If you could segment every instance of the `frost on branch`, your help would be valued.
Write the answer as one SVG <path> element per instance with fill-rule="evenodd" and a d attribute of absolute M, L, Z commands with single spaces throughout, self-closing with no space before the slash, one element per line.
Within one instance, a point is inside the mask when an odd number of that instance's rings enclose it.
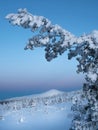
<path fill-rule="evenodd" d="M 93 31 L 91 34 L 85 35 L 78 38 L 76 44 L 77 42 L 77 46 L 73 48 L 70 49 L 69 56 L 68 54 L 69 59 L 76 56 L 79 63 L 80 64 L 76 67 L 78 68 L 77 72 L 81 72 L 85 73 L 86 77 L 85 76 L 86 82 L 83 87 L 83 91 L 86 98 L 88 102 L 86 105 L 80 105 L 82 106 L 80 108 L 83 106 L 83 110 L 82 112 L 79 108 L 80 102 L 78 98 L 78 100 L 76 104 L 75 103 L 75 107 L 74 114 L 75 112 L 77 116 L 74 116 L 73 125 L 73 130 L 75 130 L 79 128 L 81 130 L 85 130 L 83 129 L 89 130 L 87 129 L 96 130 L 98 129 L 98 31 Z"/>
<path fill-rule="evenodd" d="M 70 59 L 75 56 L 77 56 L 77 61 L 78 59 L 79 65 L 76 67 L 78 68 L 77 72 L 81 72 L 86 73 L 86 80 L 90 83 L 96 85 L 98 85 L 98 31 L 93 31 L 91 34 L 85 35 L 78 38 L 77 39 L 77 45 L 78 46 L 74 47 L 74 50 L 72 47 L 69 53 L 69 59 Z"/>
<path fill-rule="evenodd" d="M 58 25 L 54 25 L 46 18 L 42 16 L 36 16 L 29 13 L 28 13 L 26 9 L 19 9 L 17 14 L 10 14 L 6 16 L 6 17 L 12 25 L 16 25 L 21 26 L 24 28 L 30 28 L 33 33 L 34 33 L 33 37 L 29 39 L 27 44 L 25 48 L 25 49 L 29 49 L 33 50 L 34 47 L 45 47 L 45 52 L 46 52 L 45 56 L 48 61 L 50 61 L 58 56 L 58 54 L 60 55 L 65 52 L 65 50 L 75 43 L 76 39 L 76 37 L 69 32 L 63 29 Z"/>
<path fill-rule="evenodd" d="M 94 31 L 90 34 L 86 35 L 84 35 L 78 38 L 73 35 L 69 32 L 63 29 L 58 25 L 54 25 L 46 18 L 42 16 L 36 16 L 31 14 L 25 9 L 19 9 L 17 14 L 8 14 L 6 17 L 9 21 L 11 24 L 21 26 L 24 28 L 30 28 L 34 33 L 33 37 L 29 39 L 25 49 L 31 49 L 31 50 L 35 47 L 45 47 L 45 52 L 46 52 L 45 56 L 48 61 L 50 61 L 58 56 L 58 54 L 60 55 L 66 51 L 66 49 L 69 49 L 69 53 L 68 58 L 70 59 L 73 57 L 77 56 L 77 60 L 79 61 L 79 65 L 76 67 L 78 68 L 77 72 L 81 72 L 86 73 L 86 79 L 88 82 L 89 80 L 91 84 L 96 83 L 97 85 L 98 79 L 98 38 L 98 31 Z"/>

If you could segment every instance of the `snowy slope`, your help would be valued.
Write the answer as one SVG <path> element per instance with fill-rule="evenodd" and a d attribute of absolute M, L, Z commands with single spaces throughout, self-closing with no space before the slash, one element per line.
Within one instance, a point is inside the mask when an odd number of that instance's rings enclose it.
<path fill-rule="evenodd" d="M 47 97 L 51 96 L 60 95 L 58 94 L 63 94 L 65 92 L 54 89 L 51 89 L 53 90 L 50 90 L 40 95 L 41 96 Z"/>
<path fill-rule="evenodd" d="M 63 92 L 56 90 L 50 90 L 50 91 L 40 94 L 14 98 L 3 100 L 0 103 L 0 130 L 22 130 L 33 130 L 31 129 L 38 130 L 60 130 L 68 130 L 71 124 L 72 116 L 71 105 L 72 107 L 72 100 L 76 95 L 79 96 L 81 95 L 81 91 L 71 92 L 69 93 Z"/>

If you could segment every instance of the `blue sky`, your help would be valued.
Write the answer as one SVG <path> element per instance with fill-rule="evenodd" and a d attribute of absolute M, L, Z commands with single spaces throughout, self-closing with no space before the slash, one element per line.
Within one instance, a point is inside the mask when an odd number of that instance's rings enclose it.
<path fill-rule="evenodd" d="M 27 0 L 23 1 L 17 0 L 9 0 L 5 1 L 0 1 L 0 97 L 1 99 L 10 97 L 15 96 L 20 96 L 34 93 L 38 93 L 46 91 L 50 89 L 57 89 L 61 90 L 68 91 L 79 89 L 81 88 L 84 80 L 84 76 L 81 74 L 76 74 L 76 67 L 77 63 L 75 59 L 71 60 L 72 61 L 67 60 L 67 53 L 64 54 L 51 62 L 47 62 L 45 58 L 44 57 L 44 53 L 43 49 L 40 48 L 33 51 L 24 51 L 24 48 L 28 39 L 29 38 L 33 36 L 32 32 L 28 29 L 26 30 L 20 27 L 15 27 L 11 26 L 5 18 L 6 15 L 10 13 L 16 13 L 18 8 L 27 8 L 27 10 L 31 13 L 35 15 L 41 15 L 46 17 L 50 20 L 51 20 L 53 24 L 58 24 L 75 35 L 79 36 L 84 33 L 88 33 L 92 31 L 93 30 L 98 30 L 98 0 L 43 0 Z"/>

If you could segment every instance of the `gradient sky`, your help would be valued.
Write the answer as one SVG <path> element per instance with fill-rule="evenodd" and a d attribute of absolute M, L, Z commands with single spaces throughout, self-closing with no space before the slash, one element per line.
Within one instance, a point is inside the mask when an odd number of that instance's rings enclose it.
<path fill-rule="evenodd" d="M 10 13 L 16 13 L 18 8 L 27 8 L 27 10 L 31 13 L 35 15 L 41 15 L 46 17 L 50 20 L 51 20 L 53 24 L 58 24 L 75 35 L 78 36 L 82 35 L 84 33 L 88 33 L 92 31 L 93 30 L 98 30 L 98 0 L 23 0 L 9 0 L 3 1 L 5 0 L 1 1 L 0 2 L 0 97 L 1 99 L 8 98 L 14 96 L 20 96 L 34 93 L 38 93 L 46 91 L 50 89 L 56 89 L 68 91 L 79 89 L 81 88 L 84 80 L 84 76 L 81 74 L 76 74 L 76 67 L 77 63 L 75 59 L 71 60 L 72 61 L 67 60 L 67 53 L 66 53 L 50 62 L 47 62 L 45 58 L 44 57 L 44 53 L 43 49 L 40 48 L 33 51 L 24 51 L 24 48 L 28 39 L 29 38 L 33 36 L 32 32 L 28 29 L 26 30 L 20 27 L 15 27 L 11 26 L 5 18 L 6 15 Z"/>

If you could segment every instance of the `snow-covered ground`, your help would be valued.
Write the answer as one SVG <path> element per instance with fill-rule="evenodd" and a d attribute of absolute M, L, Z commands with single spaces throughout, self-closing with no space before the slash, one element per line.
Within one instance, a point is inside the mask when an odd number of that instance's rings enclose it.
<path fill-rule="evenodd" d="M 49 91 L 41 94 L 33 95 L 22 97 L 13 98 L 0 101 L 0 130 L 67 130 L 70 128 L 72 119 L 72 113 L 71 108 L 72 104 L 72 100 L 74 97 L 74 96 L 78 94 L 79 96 L 81 93 L 81 91 L 71 92 L 68 93 L 59 91 L 57 90 L 51 90 Z"/>

